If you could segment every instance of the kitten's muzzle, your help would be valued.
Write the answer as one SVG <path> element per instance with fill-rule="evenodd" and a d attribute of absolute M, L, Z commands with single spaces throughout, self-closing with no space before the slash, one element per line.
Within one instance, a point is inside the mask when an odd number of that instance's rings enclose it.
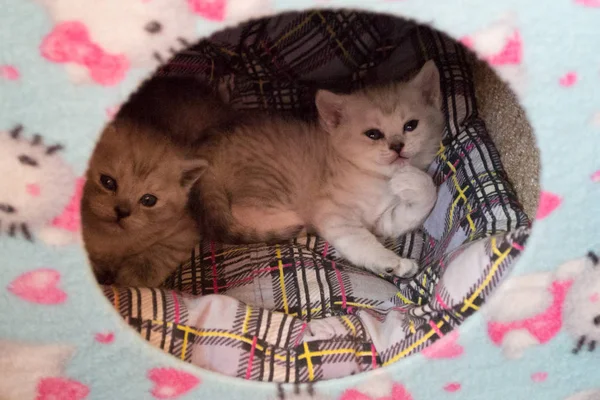
<path fill-rule="evenodd" d="M 117 219 L 118 222 L 122 219 L 129 217 L 131 214 L 131 210 L 128 206 L 122 205 L 118 205 L 114 207 L 114 209 Z"/>
<path fill-rule="evenodd" d="M 404 143 L 400 142 L 398 143 L 394 143 L 389 146 L 389 149 L 395 152 L 396 152 L 399 156 L 402 151 L 404 147 Z"/>

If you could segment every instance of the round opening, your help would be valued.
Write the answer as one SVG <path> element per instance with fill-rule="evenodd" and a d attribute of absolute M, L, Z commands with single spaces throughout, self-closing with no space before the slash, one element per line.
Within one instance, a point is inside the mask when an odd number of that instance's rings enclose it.
<path fill-rule="evenodd" d="M 81 206 L 85 245 L 105 294 L 125 320 L 153 345 L 183 360 L 226 375 L 259 381 L 306 382 L 337 378 L 385 366 L 418 352 L 434 358 L 439 350 L 429 345 L 450 334 L 482 305 L 513 266 L 529 236 L 529 215 L 536 209 L 538 160 L 531 130 L 511 90 L 464 46 L 477 48 L 477 38 L 466 38 L 460 43 L 435 30 L 401 18 L 362 12 L 323 10 L 281 15 L 252 21 L 218 33 L 174 55 L 128 100 L 103 132 L 90 163 Z M 376 175 L 365 159 L 378 162 L 392 153 L 390 174 Z M 502 46 L 486 60 L 490 63 L 516 40 L 508 33 Z M 288 228 L 309 226 L 311 232 L 291 235 Z M 377 208 L 384 193 L 390 192 L 389 207 Z M 250 242 L 235 245 L 214 238 Z M 147 32 L 156 33 L 160 27 L 149 23 Z M 357 219 L 346 210 L 361 210 Z M 330 139 L 341 131 L 353 134 Z M 389 269 L 391 253 L 396 267 Z M 298 210 L 285 207 L 300 203 Z"/>

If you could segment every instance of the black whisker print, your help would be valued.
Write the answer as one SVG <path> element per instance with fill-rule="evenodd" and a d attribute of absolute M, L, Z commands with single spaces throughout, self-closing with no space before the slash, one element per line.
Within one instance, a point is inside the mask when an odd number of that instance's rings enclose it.
<path fill-rule="evenodd" d="M 37 134 L 34 134 L 33 137 L 31 144 L 34 146 L 41 144 L 42 140 L 42 139 L 41 135 Z"/>
<path fill-rule="evenodd" d="M 594 252 L 590 251 L 587 255 L 589 259 L 593 262 L 594 265 L 598 265 L 599 261 L 600 262 L 599 258 Z"/>
<path fill-rule="evenodd" d="M 177 38 L 178 42 L 187 47 L 191 45 L 190 44 L 186 39 L 182 37 L 179 37 Z"/>
<path fill-rule="evenodd" d="M 59 144 L 57 144 L 47 148 L 46 153 L 47 155 L 51 155 L 63 149 L 63 146 Z"/>
<path fill-rule="evenodd" d="M 593 340 L 588 343 L 588 351 L 593 352 L 591 351 L 595 351 L 596 346 L 596 342 L 597 341 Z"/>
<path fill-rule="evenodd" d="M 12 223 L 9 228 L 8 234 L 10 235 L 8 236 L 14 237 L 16 232 L 16 224 L 14 223 Z"/>
<path fill-rule="evenodd" d="M 39 165 L 37 161 L 28 155 L 23 154 L 19 156 L 18 159 L 22 164 L 34 167 L 36 167 Z"/>
<path fill-rule="evenodd" d="M 581 349 L 585 343 L 586 339 L 586 337 L 585 335 L 580 337 L 575 348 L 572 351 L 573 354 L 578 354 Z"/>
<path fill-rule="evenodd" d="M 26 240 L 33 242 L 33 238 L 31 234 L 27 224 L 26 223 L 22 223 L 21 226 L 21 230 Z"/>
<path fill-rule="evenodd" d="M 169 47 L 168 51 L 169 51 L 170 54 L 175 55 L 177 54 L 177 52 L 173 47 Z"/>
<path fill-rule="evenodd" d="M 16 209 L 12 206 L 9 204 L 0 204 L 0 211 L 4 212 L 8 214 L 11 214 L 16 212 Z"/>
<path fill-rule="evenodd" d="M 158 61 L 159 64 L 164 64 L 165 61 L 164 60 L 160 54 L 161 53 L 155 52 L 153 54 L 154 59 Z"/>
<path fill-rule="evenodd" d="M 11 137 L 15 139 L 18 138 L 23 129 L 23 127 L 20 123 L 19 125 L 16 125 L 12 130 L 11 128 L 10 133 Z"/>

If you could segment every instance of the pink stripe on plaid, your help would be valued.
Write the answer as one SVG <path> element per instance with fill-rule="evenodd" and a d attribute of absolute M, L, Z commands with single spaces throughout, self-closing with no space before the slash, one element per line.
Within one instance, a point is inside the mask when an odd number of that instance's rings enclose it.
<path fill-rule="evenodd" d="M 294 343 L 294 346 L 298 346 L 302 337 L 302 335 L 307 326 L 307 325 L 306 321 L 302 326 Z"/>
<path fill-rule="evenodd" d="M 345 289 L 341 274 L 339 270 L 338 270 L 334 261 L 331 262 L 333 270 L 335 271 L 337 280 L 340 286 L 342 301 L 342 308 L 346 309 L 347 302 Z"/>
<path fill-rule="evenodd" d="M 325 242 L 324 248 L 322 254 L 323 257 L 326 257 L 328 253 L 329 247 L 329 243 L 327 242 Z"/>
<path fill-rule="evenodd" d="M 250 379 L 255 351 L 256 346 L 257 342 L 257 336 L 254 336 L 253 339 L 251 347 L 250 353 L 247 370 L 246 372 L 245 379 L 248 380 Z"/>
<path fill-rule="evenodd" d="M 217 282 L 217 278 L 216 257 L 215 244 L 212 240 L 210 243 L 211 257 L 212 266 L 213 280 L 213 287 L 214 293 L 218 293 L 219 288 L 218 287 Z"/>
<path fill-rule="evenodd" d="M 435 297 L 437 302 L 445 309 L 449 309 L 450 307 L 444 302 L 439 293 L 440 292 L 436 292 Z"/>
<path fill-rule="evenodd" d="M 177 297 L 175 293 L 176 292 L 171 292 L 172 298 L 173 296 L 174 311 L 175 315 L 174 316 L 174 322 L 175 324 L 179 324 L 180 320 L 180 305 Z"/>
<path fill-rule="evenodd" d="M 375 344 L 371 344 L 372 362 L 372 368 L 375 369 L 379 366 L 377 366 L 376 357 L 376 349 L 374 345 Z"/>
<path fill-rule="evenodd" d="M 430 320 L 429 323 L 429 324 L 431 327 L 436 333 L 440 338 L 444 336 L 444 335 L 438 327 L 434 322 Z"/>

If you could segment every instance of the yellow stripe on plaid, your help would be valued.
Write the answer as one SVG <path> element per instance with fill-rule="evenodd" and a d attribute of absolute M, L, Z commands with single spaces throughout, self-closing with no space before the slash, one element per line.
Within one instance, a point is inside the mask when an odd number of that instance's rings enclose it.
<path fill-rule="evenodd" d="M 114 308 L 118 311 L 119 311 L 120 299 L 119 293 L 117 289 L 113 286 L 111 286 L 114 296 Z"/>
<path fill-rule="evenodd" d="M 283 266 L 281 255 L 281 250 L 279 245 L 276 245 L 276 256 L 278 261 L 279 277 L 281 291 L 284 310 L 285 314 L 289 313 L 288 303 L 286 290 L 284 277 Z"/>
<path fill-rule="evenodd" d="M 374 306 L 363 304 L 358 303 L 354 302 L 346 302 L 346 305 L 348 305 L 360 308 L 366 308 L 371 309 L 375 308 Z M 338 305 L 342 305 L 344 303 L 341 301 L 336 301 L 332 304 Z"/>
<path fill-rule="evenodd" d="M 414 302 L 413 302 L 404 296 L 402 293 L 398 292 L 397 292 L 396 296 L 402 300 L 405 304 L 414 304 Z"/>
<path fill-rule="evenodd" d="M 358 66 L 358 65 L 355 60 L 351 57 L 350 53 L 346 50 L 342 43 L 337 39 L 335 31 L 326 23 L 326 20 L 322 13 L 318 12 L 317 11 L 317 15 L 321 18 L 322 22 L 326 25 L 326 29 L 330 35 L 333 40 L 335 40 L 335 41 L 339 48 L 342 52 L 346 59 L 356 66 Z"/>
<path fill-rule="evenodd" d="M 469 307 L 475 310 L 480 309 L 472 302 L 478 297 L 485 287 L 487 287 L 495 274 L 500 265 L 508 255 L 511 250 L 510 246 L 504 253 L 501 253 L 497 247 L 496 237 L 491 237 L 491 248 L 494 253 L 499 257 L 494 263 L 482 283 L 467 300 L 466 298 L 460 312 L 466 311 Z"/>
<path fill-rule="evenodd" d="M 252 310 L 252 309 L 250 306 L 246 306 L 246 312 L 242 328 L 242 333 L 244 333 L 244 334 L 248 332 L 248 324 Z"/>
<path fill-rule="evenodd" d="M 341 354 L 354 354 L 358 357 L 372 357 L 372 351 L 359 351 L 353 348 L 349 348 L 330 350 L 323 350 L 311 352 L 306 342 L 303 345 L 304 353 L 298 356 L 288 355 L 274 354 L 274 358 L 279 361 L 286 362 L 294 362 L 298 360 L 306 359 L 309 372 L 309 379 L 314 380 L 314 366 L 312 362 L 312 357 Z M 169 327 L 175 327 L 184 332 L 184 336 L 180 358 L 184 361 L 189 341 L 188 336 L 190 333 L 200 337 L 220 337 L 232 339 L 252 345 L 253 341 L 252 339 L 244 336 L 227 332 L 206 332 L 195 329 L 186 325 L 176 324 L 172 322 L 167 322 L 156 320 L 151 320 L 152 324 L 165 325 Z M 271 356 L 273 350 L 256 342 L 255 347 L 258 351 L 264 352 L 265 356 Z"/>
<path fill-rule="evenodd" d="M 358 351 L 354 349 L 350 348 L 330 350 L 323 350 L 312 352 L 310 350 L 307 343 L 304 343 L 303 347 L 304 349 L 304 353 L 298 356 L 297 360 L 301 360 L 305 359 L 307 363 L 307 367 L 310 381 L 314 381 L 314 367 L 312 361 L 312 357 L 319 357 L 328 355 L 349 354 L 355 354 L 356 357 L 372 356 L 372 351 Z"/>
<path fill-rule="evenodd" d="M 354 337 L 358 336 L 357 335 L 357 331 L 356 328 L 350 319 L 346 316 L 341 316 L 341 318 L 345 325 L 351 330 Z"/>
<path fill-rule="evenodd" d="M 445 147 L 442 143 L 440 149 L 438 153 L 442 159 L 448 166 L 452 172 L 452 181 L 458 193 L 458 197 L 454 201 L 450 210 L 449 220 L 450 224 L 448 229 L 451 229 L 453 224 L 453 217 L 454 211 L 457 205 L 459 200 L 463 200 L 464 203 L 467 208 L 468 212 L 466 216 L 469 223 L 471 229 L 470 238 L 472 240 L 475 233 L 476 229 L 474 222 L 471 217 L 472 208 L 465 195 L 465 191 L 470 187 L 468 185 L 463 188 L 461 188 L 456 175 L 456 168 L 452 163 L 448 161 L 446 156 L 444 155 Z"/>
<path fill-rule="evenodd" d="M 406 348 L 401 352 L 387 361 L 383 363 L 383 366 L 389 365 L 395 362 L 409 354 L 412 351 L 419 346 L 424 343 L 428 340 L 435 334 L 437 333 L 432 329 L 420 339 L 414 343 L 410 346 Z M 444 321 L 440 321 L 436 324 L 439 329 L 444 325 Z"/>
<path fill-rule="evenodd" d="M 280 43 L 296 32 L 302 28 L 308 23 L 309 23 L 314 16 L 318 12 L 312 12 L 301 22 L 293 29 L 289 30 L 287 33 L 282 36 L 274 43 L 273 47 L 277 47 Z"/>

